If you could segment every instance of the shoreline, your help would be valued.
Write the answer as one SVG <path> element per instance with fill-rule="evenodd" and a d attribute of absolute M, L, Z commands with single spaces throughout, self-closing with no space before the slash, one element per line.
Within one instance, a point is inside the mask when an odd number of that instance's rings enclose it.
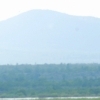
<path fill-rule="evenodd" d="M 0 98 L 0 100 L 34 100 L 38 99 L 36 100 L 41 99 L 83 99 L 81 98 L 86 99 L 96 99 L 100 98 L 100 97 L 36 97 L 30 98 L 32 97 L 28 97 L 24 98 Z"/>

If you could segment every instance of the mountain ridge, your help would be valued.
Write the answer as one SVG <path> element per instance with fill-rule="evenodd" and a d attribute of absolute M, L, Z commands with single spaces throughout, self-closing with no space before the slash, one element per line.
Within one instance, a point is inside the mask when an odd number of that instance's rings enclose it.
<path fill-rule="evenodd" d="M 99 60 L 100 51 L 99 42 L 100 42 L 99 38 L 100 34 L 99 35 L 100 29 L 100 21 L 98 18 L 90 17 L 78 17 L 69 15 L 62 13 L 57 12 L 48 10 L 32 10 L 19 15 L 15 17 L 9 19 L 5 21 L 0 22 L 0 31 L 1 43 L 0 41 L 1 56 L 2 62 L 7 63 L 36 63 L 34 62 L 41 63 L 58 63 L 65 62 L 63 63 L 70 62 L 74 63 L 81 62 L 98 62 Z"/>
<path fill-rule="evenodd" d="M 1 23 L 8 20 L 12 19 L 19 16 L 29 12 L 38 11 L 46 11 L 59 13 L 64 15 L 76 17 L 84 17 L 94 19 L 100 19 L 99 17 L 91 16 L 76 15 L 68 14 L 63 12 L 57 11 L 46 9 L 34 9 L 32 10 L 26 11 L 21 13 L 8 18 L 4 20 L 1 20 L 0 23 Z"/>

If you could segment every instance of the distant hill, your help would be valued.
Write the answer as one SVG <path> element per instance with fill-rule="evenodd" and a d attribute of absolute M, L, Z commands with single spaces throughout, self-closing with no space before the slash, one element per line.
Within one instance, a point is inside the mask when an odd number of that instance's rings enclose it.
<path fill-rule="evenodd" d="M 73 16 L 62 13 L 57 12 L 48 10 L 33 10 L 21 14 L 17 16 L 4 21 L 0 22 L 0 64 L 5 64 L 10 63 L 8 64 L 23 63 L 29 63 L 34 64 L 35 62 L 38 63 L 70 63 L 86 63 L 95 62 L 100 63 L 100 45 L 99 47 L 100 39 L 100 19 L 91 17 L 89 17 Z"/>

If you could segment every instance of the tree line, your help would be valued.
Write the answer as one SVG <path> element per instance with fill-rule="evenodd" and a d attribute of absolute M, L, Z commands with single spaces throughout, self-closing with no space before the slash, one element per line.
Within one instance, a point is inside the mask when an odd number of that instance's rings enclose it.
<path fill-rule="evenodd" d="M 0 65 L 0 97 L 40 97 L 56 97 L 63 96 L 67 97 L 72 96 L 100 96 L 100 64 L 92 63 L 94 64 L 64 64 L 60 63 L 62 64 L 38 64 L 34 65 L 28 64 L 4 65 Z"/>

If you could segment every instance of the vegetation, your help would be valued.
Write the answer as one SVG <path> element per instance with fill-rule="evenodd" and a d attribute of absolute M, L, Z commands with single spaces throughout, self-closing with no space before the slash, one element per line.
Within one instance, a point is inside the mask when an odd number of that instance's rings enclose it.
<path fill-rule="evenodd" d="M 77 98 L 72 98 L 62 99 L 54 98 L 52 99 L 48 99 L 51 100 L 100 100 L 100 98 L 92 98 L 94 99 L 88 98 L 81 98 L 75 99 Z M 34 99 L 37 100 L 49 100 L 45 98 L 41 98 L 39 99 Z M 33 99 L 27 99 L 30 100 L 35 100 Z M 20 99 L 23 100 L 27 100 L 25 99 Z"/>
<path fill-rule="evenodd" d="M 59 98 L 48 98 L 50 99 L 46 98 L 9 98 L 13 100 L 13 99 L 16 100 L 100 100 L 100 98 L 63 98 L 65 99 Z M 8 100 L 8 98 L 4 99 L 2 100 Z"/>
<path fill-rule="evenodd" d="M 0 65 L 0 97 L 40 97 L 64 97 L 83 96 L 100 96 L 100 64 L 46 64 L 38 65 L 40 64 L 34 65 L 24 64 L 20 65 L 16 64 L 17 65 Z M 86 99 L 81 99 L 84 100 Z"/>

